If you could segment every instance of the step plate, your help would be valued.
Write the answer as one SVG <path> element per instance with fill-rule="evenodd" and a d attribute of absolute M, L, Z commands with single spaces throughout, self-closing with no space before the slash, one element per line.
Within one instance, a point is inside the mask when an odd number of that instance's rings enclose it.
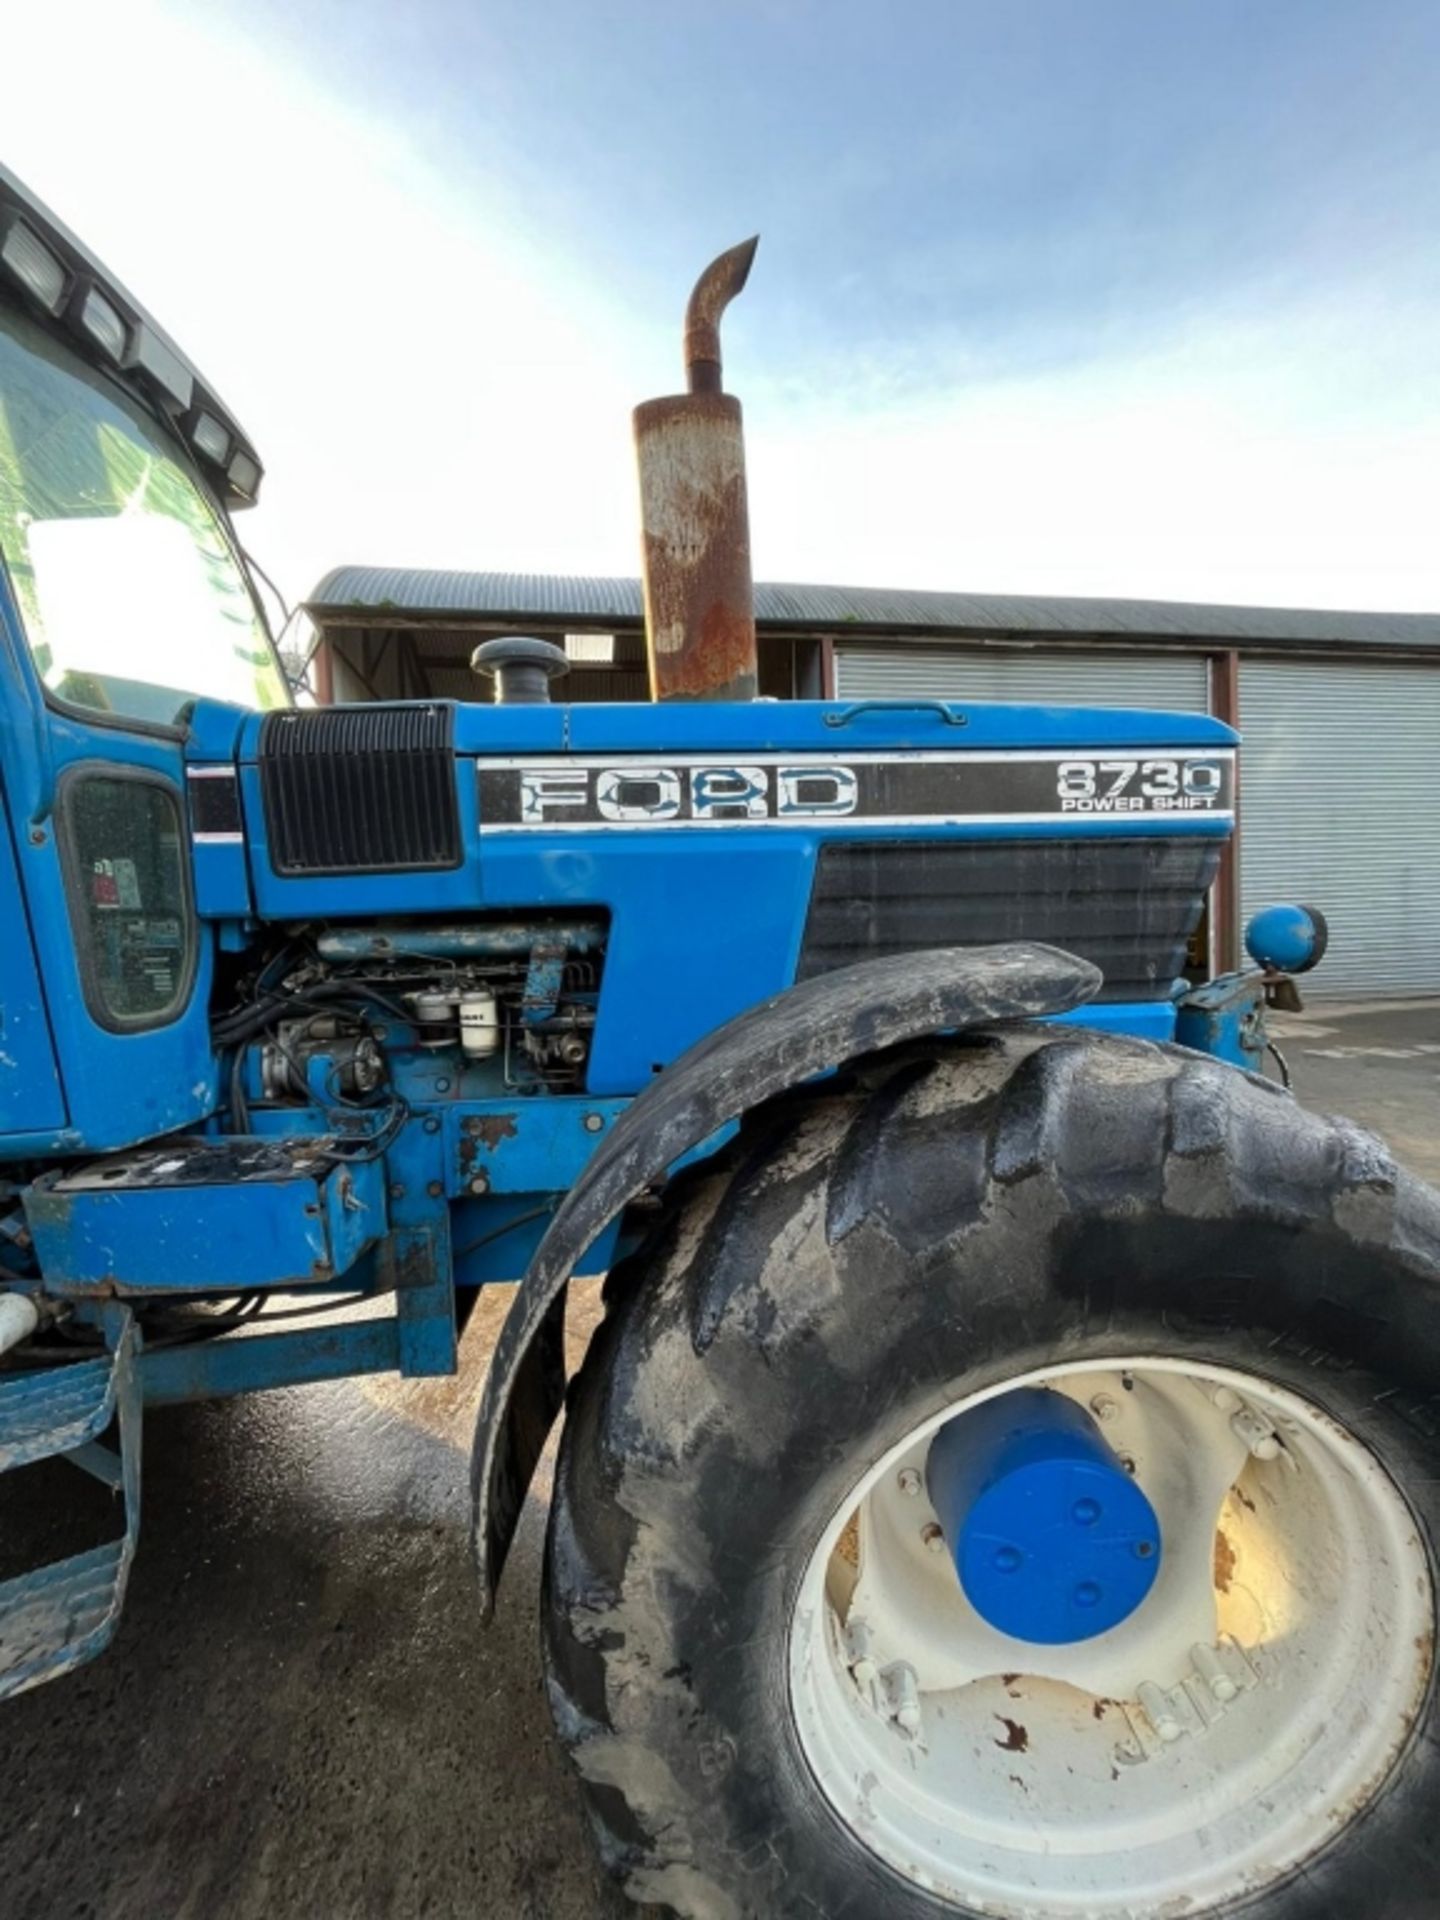
<path fill-rule="evenodd" d="M 84 1362 L 37 1378 L 17 1377 L 0 1383 L 0 1467 L 17 1466 L 91 1445 L 113 1414 L 119 1415 L 120 1475 L 125 1504 L 125 1532 L 123 1538 L 0 1583 L 0 1700 L 83 1665 L 107 1645 L 118 1625 L 138 1536 L 140 1509 L 141 1415 L 133 1324 L 127 1313 L 114 1354 L 102 1361 Z"/>
<path fill-rule="evenodd" d="M 115 1366 L 111 1356 L 100 1360 L 86 1361 L 0 1379 L 0 1471 L 5 1471 L 71 1451 L 96 1437 L 110 1422 L 115 1408 Z"/>
<path fill-rule="evenodd" d="M 129 1537 L 0 1584 L 0 1699 L 9 1697 L 81 1665 L 105 1648 L 118 1623 L 131 1556 Z"/>

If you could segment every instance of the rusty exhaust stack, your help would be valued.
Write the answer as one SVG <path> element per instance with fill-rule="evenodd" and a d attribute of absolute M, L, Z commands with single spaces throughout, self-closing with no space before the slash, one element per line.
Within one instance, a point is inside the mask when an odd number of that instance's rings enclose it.
<path fill-rule="evenodd" d="M 753 700 L 757 692 L 757 657 L 741 406 L 722 390 L 719 324 L 726 307 L 745 285 L 758 243 L 757 236 L 721 255 L 700 275 L 686 310 L 684 345 L 688 393 L 644 402 L 633 411 L 640 486 L 646 630 L 651 694 L 655 700 Z"/>

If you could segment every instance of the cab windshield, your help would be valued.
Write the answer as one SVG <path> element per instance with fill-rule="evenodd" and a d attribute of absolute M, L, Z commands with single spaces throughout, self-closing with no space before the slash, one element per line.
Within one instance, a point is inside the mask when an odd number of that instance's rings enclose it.
<path fill-rule="evenodd" d="M 143 723 L 173 725 L 197 695 L 263 709 L 289 703 L 283 675 L 220 516 L 175 445 L 137 404 L 19 313 L 0 306 L 0 550 L 38 675 L 50 694 L 72 706 Z"/>

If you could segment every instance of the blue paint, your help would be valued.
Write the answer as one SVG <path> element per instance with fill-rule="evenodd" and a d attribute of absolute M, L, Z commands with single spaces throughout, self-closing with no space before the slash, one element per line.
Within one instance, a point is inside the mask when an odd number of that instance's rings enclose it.
<path fill-rule="evenodd" d="M 395 1287 L 399 1371 L 407 1377 L 447 1376 L 455 1372 L 457 1347 L 449 1210 L 434 1210 L 426 1225 L 397 1229 L 384 1243 L 380 1268 L 383 1279 Z"/>
<path fill-rule="evenodd" d="M 548 934 L 544 939 L 537 942 L 531 951 L 521 1006 L 521 1022 L 527 1026 L 539 1026 L 555 1016 L 561 993 L 567 956 L 566 948 Z"/>
<path fill-rule="evenodd" d="M 464 1288 L 516 1281 L 522 1278 L 550 1220 L 564 1198 L 564 1190 L 503 1195 L 457 1204 L 452 1217 L 456 1287 Z M 592 1243 L 575 1270 L 581 1276 L 603 1274 L 613 1264 L 623 1223 L 617 1219 Z"/>
<path fill-rule="evenodd" d="M 184 812 L 183 758 L 180 734 L 134 732 L 47 708 L 8 588 L 0 570 L 0 712 L 16 718 L 4 735 L 4 787 L 22 888 L 29 912 L 69 1120 L 67 1150 L 105 1151 L 196 1125 L 215 1110 L 219 1082 L 208 1029 L 214 955 L 210 934 L 196 927 L 196 966 L 185 1004 L 168 1024 L 148 1031 L 114 1032 L 101 1025 L 88 1006 L 67 886 L 59 849 L 55 811 L 67 770 L 135 770 L 164 780 Z M 7 1158 L 26 1150 L 19 1141 L 5 1141 L 0 1151 Z M 31 1137 L 43 1132 L 31 1122 Z"/>
<path fill-rule="evenodd" d="M 564 1190 L 574 1183 L 596 1148 L 628 1104 L 625 1100 L 552 1095 L 532 1098 L 458 1103 L 445 1114 L 447 1190 L 455 1195 L 509 1195 Z"/>
<path fill-rule="evenodd" d="M 1264 985 L 1259 974 L 1236 974 L 1223 976 L 1185 993 L 1176 1006 L 1175 1040 L 1180 1044 L 1228 1064 L 1258 1073 L 1264 1069 L 1266 1046 Z"/>
<path fill-rule="evenodd" d="M 186 1150 L 177 1147 L 172 1154 L 146 1155 L 160 1164 L 114 1185 L 84 1172 L 47 1174 L 25 1190 L 25 1211 L 42 1275 L 50 1292 L 187 1293 L 231 1294 L 283 1286 L 309 1286 L 345 1276 L 364 1250 L 387 1232 L 385 1169 L 382 1161 L 359 1161 L 339 1167 L 294 1168 L 185 1178 Z"/>
<path fill-rule="evenodd" d="M 215 764 L 232 765 L 240 755 L 242 739 L 256 718 L 249 710 L 206 698 L 194 702 L 186 729 L 185 756 L 187 763 L 201 765 Z"/>
<path fill-rule="evenodd" d="M 419 956 L 458 960 L 492 957 L 528 958 L 534 945 L 546 939 L 559 940 L 571 953 L 588 954 L 603 949 L 606 930 L 603 921 L 572 918 L 556 922 L 519 918 L 503 922 L 466 920 L 452 926 L 441 922 L 420 925 L 382 922 L 365 925 L 326 928 L 317 935 L 316 948 L 324 959 L 341 961 L 384 960 L 399 956 Z"/>
<path fill-rule="evenodd" d="M 41 987 L 29 918 L 21 892 L 8 812 L 0 786 L 0 1135 L 28 1135 L 39 1129 L 61 1129 L 66 1123 L 66 1109 L 56 1064 L 48 1016 Z"/>
<path fill-rule="evenodd" d="M 145 1406 L 229 1396 L 269 1389 L 399 1370 L 400 1361 L 400 1329 L 395 1317 L 342 1321 L 308 1328 L 145 1351 L 140 1356 L 139 1375 Z"/>
<path fill-rule="evenodd" d="M 1066 1024 L 1163 1043 L 1175 1039 L 1176 1009 L 1174 1001 L 1153 1001 L 1141 1003 L 1111 1002 L 1085 1006 L 1065 1014 L 1045 1017 L 1055 1024 Z"/>
<path fill-rule="evenodd" d="M 1093 1638 L 1131 1616 L 1153 1587 L 1161 1558 L 1160 1528 L 1150 1502 L 1116 1457 L 1088 1412 L 1063 1395 L 1041 1388 L 1021 1388 L 989 1400 L 945 1423 L 931 1443 L 926 1468 L 927 1488 L 969 1602 L 990 1625 L 1017 1639 L 1038 1644 L 1068 1644 Z"/>
<path fill-rule="evenodd" d="M 478 909 L 519 917 L 542 910 L 608 919 L 610 944 L 586 1084 L 600 1097 L 634 1095 L 659 1069 L 726 1019 L 791 984 L 819 850 L 829 838 L 935 840 L 1130 835 L 1138 830 L 1133 815 L 1071 815 L 1052 825 L 1002 821 L 889 829 L 873 819 L 829 818 L 775 828 L 667 826 L 594 836 L 555 828 L 521 835 L 488 832 L 479 814 L 475 755 L 721 752 L 901 753 L 936 749 L 1057 751 L 1080 741 L 1097 750 L 1232 746 L 1232 731 L 1206 716 L 1004 705 L 968 707 L 964 730 L 926 709 L 867 710 L 840 727 L 828 724 L 847 712 L 831 703 L 789 702 L 731 706 L 703 704 L 530 708 L 458 707 L 453 715 L 463 856 L 457 869 L 439 872 L 281 878 L 271 871 L 256 759 L 259 725 L 254 718 L 244 727 L 239 747 L 252 891 L 264 920 L 343 919 L 353 922 L 403 914 L 458 915 Z M 1180 813 L 1145 818 L 1144 833 L 1225 837 L 1228 823 Z M 1165 1009 L 1142 1016 L 1146 1034 L 1168 1038 L 1170 1013 Z"/>
<path fill-rule="evenodd" d="M 244 842 L 219 843 L 191 837 L 191 851 L 196 912 L 202 920 L 241 922 L 251 914 L 253 907 Z"/>
<path fill-rule="evenodd" d="M 1235 746 L 1236 732 L 1208 716 L 1123 709 L 1091 709 L 998 703 L 964 703 L 967 724 L 962 736 L 935 711 L 913 709 L 869 714 L 840 730 L 826 723 L 828 716 L 844 714 L 843 703 L 786 700 L 748 704 L 691 703 L 616 705 L 588 704 L 562 709 L 568 725 L 567 750 L 579 753 L 618 751 L 819 751 L 834 757 L 847 748 L 855 751 L 1059 749 L 1082 741 L 1087 748 Z M 510 712 L 516 730 L 507 746 L 497 748 L 490 725 L 502 710 L 463 706 L 457 710 L 456 748 L 461 752 L 539 751 L 540 738 L 516 738 L 522 725 L 518 709 Z"/>
<path fill-rule="evenodd" d="M 1248 923 L 1245 933 L 1245 948 L 1256 964 L 1272 972 L 1301 973 L 1310 970 L 1323 954 L 1329 934 L 1322 917 L 1314 910 L 1300 905 L 1285 903 L 1262 908 Z"/>

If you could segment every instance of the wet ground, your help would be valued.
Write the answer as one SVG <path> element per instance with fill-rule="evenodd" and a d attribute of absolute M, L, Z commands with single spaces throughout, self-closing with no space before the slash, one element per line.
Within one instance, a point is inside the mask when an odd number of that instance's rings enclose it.
<path fill-rule="evenodd" d="M 1271 1027 L 1291 1067 L 1298 1098 L 1315 1109 L 1348 1115 L 1384 1136 L 1403 1165 L 1440 1186 L 1440 1000 L 1433 1000 L 1336 1006 L 1317 1001 L 1300 1016 L 1276 1016 Z"/>
<path fill-rule="evenodd" d="M 550 1742 L 535 1632 L 543 1506 L 531 1498 L 495 1626 L 481 1631 L 465 1551 L 465 1479 L 474 1403 L 503 1298 L 468 1328 L 457 1382 L 363 1383 L 294 1390 L 232 1404 L 158 1411 L 147 1422 L 144 1539 L 119 1640 L 99 1663 L 0 1709 L 0 1907 L 9 1920 L 349 1920 L 349 1916 L 581 1920 L 620 1912 L 596 1878 L 571 1785 Z M 1440 1001 L 1366 1009 L 1316 1009 L 1283 1023 L 1283 1042 L 1302 1100 L 1378 1128 L 1412 1169 L 1440 1182 Z M 39 1469 L 17 1508 L 12 1481 L 0 1526 L 42 1546 L 73 1485 L 72 1468 Z"/>

